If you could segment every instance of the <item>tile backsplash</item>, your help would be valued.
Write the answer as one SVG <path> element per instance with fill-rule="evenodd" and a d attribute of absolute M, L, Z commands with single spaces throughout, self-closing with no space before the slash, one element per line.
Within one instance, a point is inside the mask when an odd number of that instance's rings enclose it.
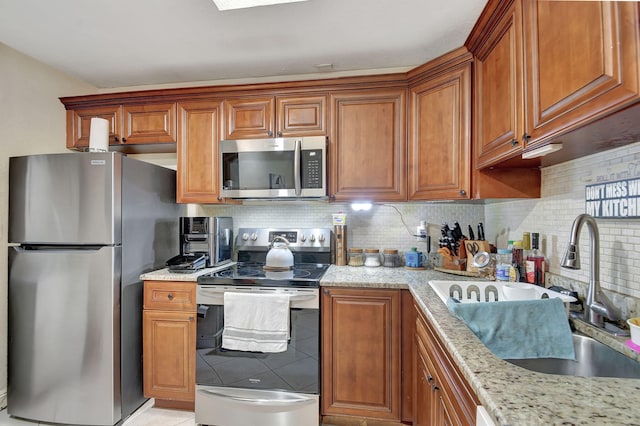
<path fill-rule="evenodd" d="M 585 283 L 589 282 L 590 255 L 588 230 L 583 226 L 580 236 L 581 270 L 572 270 L 560 268 L 560 261 L 566 247 L 573 222 L 577 215 L 585 212 L 585 186 L 591 184 L 640 177 L 640 142 L 631 145 L 548 167 L 542 169 L 542 195 L 540 199 L 486 203 L 484 211 L 487 223 L 487 236 L 499 246 L 504 246 L 509 239 L 521 239 L 523 231 L 540 232 L 542 250 L 548 258 L 550 273 Z M 611 219 L 597 218 L 600 237 L 600 276 L 601 286 L 615 301 L 627 296 L 640 299 L 640 222 L 639 218 Z M 626 311 L 633 313 L 634 308 L 621 306 Z"/>
<path fill-rule="evenodd" d="M 222 206 L 198 205 L 192 215 L 219 216 L 233 216 L 236 231 L 239 227 L 332 227 L 332 213 L 343 212 L 347 214 L 347 246 L 365 248 L 395 248 L 403 252 L 415 246 L 421 251 L 426 251 L 425 242 L 418 242 L 413 236 L 421 220 L 428 222 L 428 232 L 432 239 L 432 252 L 436 249 L 442 223 L 447 222 L 451 225 L 457 220 L 466 231 L 468 224 L 476 225 L 480 221 L 484 221 L 484 206 L 480 204 L 461 203 L 416 203 L 374 204 L 370 211 L 353 211 L 349 204 L 319 202 L 303 203 L 274 201 L 240 206 Z"/>
<path fill-rule="evenodd" d="M 481 221 L 485 223 L 486 239 L 500 247 L 504 247 L 510 239 L 521 239 L 523 231 L 540 232 L 542 250 L 547 257 L 551 274 L 566 280 L 583 296 L 589 279 L 590 252 L 586 227 L 581 232 L 580 243 L 582 270 L 569 270 L 560 268 L 560 260 L 565 249 L 573 221 L 577 215 L 585 212 L 585 186 L 593 183 L 640 177 L 640 142 L 631 145 L 548 167 L 542 169 L 542 195 L 539 199 L 491 201 L 481 204 L 453 202 L 374 204 L 370 211 L 352 211 L 349 204 L 319 202 L 305 203 L 273 202 L 251 203 L 240 206 L 222 206 L 204 205 L 190 206 L 189 215 L 228 215 L 234 217 L 234 227 L 332 227 L 332 213 L 343 212 L 347 213 L 347 247 L 378 248 L 396 248 L 402 252 L 414 247 L 424 251 L 426 247 L 413 237 L 421 220 L 427 220 L 429 234 L 432 238 L 432 253 L 436 249 L 442 223 L 458 221 L 466 232 L 468 223 L 474 225 Z M 640 219 L 597 219 L 600 235 L 600 270 L 601 286 L 623 310 L 625 314 L 640 314 L 640 308 L 635 307 L 640 294 Z"/>

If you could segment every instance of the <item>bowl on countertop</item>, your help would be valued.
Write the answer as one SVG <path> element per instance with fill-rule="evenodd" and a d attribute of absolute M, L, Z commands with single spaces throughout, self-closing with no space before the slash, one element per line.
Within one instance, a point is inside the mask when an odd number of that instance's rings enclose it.
<path fill-rule="evenodd" d="M 640 317 L 635 317 L 627 320 L 627 324 L 629 325 L 631 338 L 632 343 L 633 343 L 640 346 Z"/>
<path fill-rule="evenodd" d="M 522 300 L 530 300 L 538 298 L 536 290 L 532 284 L 528 284 L 511 282 L 509 283 L 505 283 L 502 287 L 502 292 L 504 296 L 505 300 L 511 301 Z"/>

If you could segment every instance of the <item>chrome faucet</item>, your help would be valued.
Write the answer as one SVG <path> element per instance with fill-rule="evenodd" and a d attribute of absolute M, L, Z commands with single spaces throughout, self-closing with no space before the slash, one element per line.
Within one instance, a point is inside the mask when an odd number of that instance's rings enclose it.
<path fill-rule="evenodd" d="M 616 321 L 621 319 L 620 311 L 616 308 L 601 290 L 600 286 L 599 271 L 600 254 L 599 251 L 599 231 L 595 220 L 591 215 L 585 214 L 580 214 L 573 222 L 568 245 L 561 262 L 562 267 L 570 269 L 580 269 L 579 240 L 580 232 L 584 223 L 589 230 L 591 256 L 589 285 L 585 303 L 584 321 L 602 328 L 604 327 L 604 319 L 605 317 L 611 321 Z"/>

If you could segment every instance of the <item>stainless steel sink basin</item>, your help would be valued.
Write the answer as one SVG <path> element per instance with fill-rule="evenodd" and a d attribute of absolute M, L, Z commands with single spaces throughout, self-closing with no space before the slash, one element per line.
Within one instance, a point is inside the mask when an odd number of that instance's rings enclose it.
<path fill-rule="evenodd" d="M 575 347 L 576 361 L 571 360 L 552 358 L 518 359 L 506 359 L 510 363 L 533 371 L 552 374 L 591 377 L 640 378 L 640 363 L 622 354 L 600 342 L 590 337 L 580 334 L 574 334 L 573 338 Z"/>

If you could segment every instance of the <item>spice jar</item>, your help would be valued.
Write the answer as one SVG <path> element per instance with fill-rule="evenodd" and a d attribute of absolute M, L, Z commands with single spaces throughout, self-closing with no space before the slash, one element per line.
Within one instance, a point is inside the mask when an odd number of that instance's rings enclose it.
<path fill-rule="evenodd" d="M 383 265 L 386 267 L 395 267 L 400 266 L 400 259 L 398 255 L 398 250 L 394 249 L 384 249 L 383 252 L 384 261 Z"/>
<path fill-rule="evenodd" d="M 364 262 L 363 249 L 357 248 L 349 248 L 348 253 L 348 259 L 349 257 L 348 264 L 350 266 L 363 266 Z"/>
<path fill-rule="evenodd" d="M 381 262 L 379 250 L 377 249 L 365 249 L 365 258 L 364 265 L 368 267 L 377 267 L 381 266 Z"/>

